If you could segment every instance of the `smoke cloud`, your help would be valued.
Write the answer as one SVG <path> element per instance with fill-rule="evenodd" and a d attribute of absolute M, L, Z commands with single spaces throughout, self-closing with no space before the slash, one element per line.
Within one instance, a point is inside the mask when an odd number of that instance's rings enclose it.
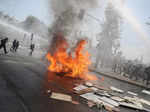
<path fill-rule="evenodd" d="M 51 40 L 50 48 L 54 48 L 56 42 L 53 41 L 60 40 L 62 39 L 54 39 L 57 37 L 57 38 L 61 38 L 62 36 L 55 36 L 59 33 L 64 36 L 70 45 L 71 43 L 71 47 L 74 43 L 75 45 L 76 40 L 78 40 L 73 33 L 76 33 L 77 30 L 79 30 L 82 24 L 82 19 L 83 21 L 85 13 L 89 10 L 97 7 L 98 1 L 96 0 L 50 0 L 49 2 L 51 10 L 54 16 L 54 21 L 50 29 L 50 37 L 53 37 L 49 39 Z M 51 49 L 50 51 L 52 52 Z"/>
<path fill-rule="evenodd" d="M 57 16 L 63 14 L 61 13 L 67 10 L 73 9 L 75 9 L 71 11 L 75 12 L 79 11 L 81 9 L 87 10 L 88 9 L 97 7 L 97 0 L 50 0 L 50 7 L 51 7 L 54 14 L 57 15 Z"/>
<path fill-rule="evenodd" d="M 61 32 L 66 36 L 67 36 L 72 32 L 75 27 L 80 27 L 78 26 L 83 19 L 84 17 L 85 12 L 89 9 L 91 9 L 97 7 L 97 0 L 50 0 L 50 7 L 54 15 L 55 20 L 53 24 L 51 29 L 56 33 L 57 32 Z"/>

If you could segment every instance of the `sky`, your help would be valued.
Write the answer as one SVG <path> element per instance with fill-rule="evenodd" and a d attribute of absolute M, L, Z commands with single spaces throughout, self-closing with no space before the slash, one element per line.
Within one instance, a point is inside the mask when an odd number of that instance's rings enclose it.
<path fill-rule="evenodd" d="M 49 17 L 50 19 L 48 9 L 47 0 L 0 0 L 0 11 L 2 11 L 11 16 L 13 16 L 19 20 L 23 21 L 27 16 L 32 15 L 38 18 L 44 22 L 44 23 L 49 24 L 50 22 Z"/>
<path fill-rule="evenodd" d="M 122 49 L 123 51 L 125 56 L 130 59 L 140 58 L 142 57 L 145 59 L 143 60 L 145 63 L 149 63 L 150 61 L 150 50 L 149 52 L 150 44 L 146 46 L 146 42 L 143 41 L 143 37 L 136 32 L 133 28 L 132 25 L 128 24 L 128 22 L 126 21 L 124 21 L 122 37 L 121 42 Z M 129 8 L 132 13 L 132 14 L 137 20 L 141 26 L 142 30 L 146 33 L 147 37 L 147 41 L 149 41 L 150 39 L 150 26 L 148 26 L 147 27 L 146 22 L 150 21 L 149 16 L 150 18 L 150 12 L 149 14 L 150 8 L 149 6 L 150 2 L 149 0 L 126 0 L 125 5 Z"/>
<path fill-rule="evenodd" d="M 46 24 L 50 24 L 53 18 L 52 16 L 52 12 L 49 12 L 49 8 L 47 4 L 48 4 L 48 0 L 1 0 L 0 3 L 0 11 L 2 11 L 11 16 L 13 16 L 18 19 L 18 20 L 23 21 L 27 16 L 32 15 L 38 18 Z M 129 59 L 141 58 L 143 55 L 144 61 L 145 62 L 150 62 L 150 54 L 149 49 L 150 45 L 146 45 L 142 38 L 143 38 L 141 34 L 140 36 L 139 33 L 137 33 L 133 27 L 128 21 L 124 20 L 124 23 L 122 27 L 121 44 L 121 50 L 123 51 L 123 55 L 127 57 Z M 135 18 L 140 25 L 141 29 L 144 31 L 147 36 L 147 37 L 150 41 L 150 37 L 147 35 L 150 35 L 150 26 L 147 26 L 145 23 L 148 21 L 150 21 L 150 12 L 149 14 L 150 9 L 149 4 L 150 4 L 150 0 L 125 0 L 124 5 L 128 8 L 129 8 L 131 13 Z M 97 8 L 93 11 L 89 12 L 89 13 L 98 18 L 101 19 L 102 15 L 103 2 L 101 2 L 99 6 L 99 8 Z M 95 22 L 94 24 L 93 23 L 92 29 L 95 28 L 93 31 L 93 34 L 95 33 L 94 31 L 98 31 L 99 29 L 99 27 L 95 27 L 95 24 L 99 24 Z"/>

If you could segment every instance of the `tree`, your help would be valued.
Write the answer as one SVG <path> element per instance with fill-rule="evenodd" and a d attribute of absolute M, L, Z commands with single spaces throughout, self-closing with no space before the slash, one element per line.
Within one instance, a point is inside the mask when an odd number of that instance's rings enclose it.
<path fill-rule="evenodd" d="M 99 34 L 98 36 L 98 40 L 99 42 L 97 46 L 98 53 L 96 66 L 97 68 L 100 63 L 101 67 L 108 67 L 112 66 L 114 54 L 113 49 L 116 49 L 116 45 L 118 50 L 118 47 L 116 41 L 120 39 L 120 30 L 121 18 L 116 10 L 112 4 L 112 3 L 109 2 L 105 10 L 105 20 L 103 24 L 102 25 L 102 30 Z"/>
<path fill-rule="evenodd" d="M 24 20 L 21 24 L 20 22 L 20 27 L 27 31 L 31 33 L 33 33 L 37 35 L 45 38 L 48 37 L 48 28 L 42 21 L 37 18 L 33 16 L 28 16 L 25 20 L 25 22 Z"/>

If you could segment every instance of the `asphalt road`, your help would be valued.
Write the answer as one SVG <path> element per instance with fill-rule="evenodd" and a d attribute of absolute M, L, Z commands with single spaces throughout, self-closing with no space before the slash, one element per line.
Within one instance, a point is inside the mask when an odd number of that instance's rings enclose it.
<path fill-rule="evenodd" d="M 47 89 L 50 89 L 54 91 L 54 92 L 58 92 L 72 94 L 75 100 L 79 100 L 81 99 L 77 97 L 66 89 L 62 87 L 61 83 L 57 84 L 57 81 L 62 78 L 59 77 L 54 79 L 56 79 L 57 80 L 53 80 L 53 78 L 49 77 L 48 76 L 49 73 L 47 72 L 46 67 L 41 61 L 30 57 L 26 57 L 6 56 L 0 56 L 0 112 L 90 112 L 94 111 L 92 110 L 85 105 L 83 104 L 76 105 L 69 102 L 60 101 L 54 100 L 49 98 L 48 94 L 46 93 Z M 71 81 L 69 82 L 68 80 L 68 84 L 70 83 L 71 85 Z M 67 86 L 70 87 L 72 86 Z"/>
<path fill-rule="evenodd" d="M 44 63 L 43 65 L 43 61 L 38 60 L 31 57 L 7 56 L 0 56 L 0 112 L 97 112 L 101 111 L 95 108 L 90 108 L 86 105 L 86 101 L 77 95 L 72 92 L 72 88 L 76 85 L 73 84 L 79 83 L 77 84 L 82 83 L 82 81 L 78 79 L 74 79 L 67 77 L 62 77 L 52 73 L 48 72 Z M 49 98 L 49 94 L 47 94 L 47 93 L 48 88 L 49 89 L 54 92 L 64 93 L 72 96 L 73 100 L 78 102 L 81 104 L 76 105 L 69 102 L 62 101 L 56 100 Z M 135 112 L 134 110 L 128 109 L 120 108 L 121 112 Z"/>

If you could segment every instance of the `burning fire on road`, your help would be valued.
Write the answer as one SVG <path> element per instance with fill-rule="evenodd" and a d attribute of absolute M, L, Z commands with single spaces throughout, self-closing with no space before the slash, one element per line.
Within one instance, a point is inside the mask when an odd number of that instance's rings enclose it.
<path fill-rule="evenodd" d="M 62 42 L 56 42 L 55 51 L 52 53 L 48 52 L 48 54 L 46 56 L 47 59 L 50 63 L 49 67 L 48 65 L 48 70 L 57 74 L 58 74 L 74 78 L 78 78 L 86 80 L 97 80 L 96 76 L 95 76 L 88 74 L 88 68 L 91 63 L 90 58 L 89 60 L 90 54 L 85 50 L 85 46 L 87 42 L 86 40 L 81 40 L 79 41 L 74 49 L 70 51 L 68 51 L 69 47 L 69 45 L 65 39 L 64 39 L 60 41 Z"/>

